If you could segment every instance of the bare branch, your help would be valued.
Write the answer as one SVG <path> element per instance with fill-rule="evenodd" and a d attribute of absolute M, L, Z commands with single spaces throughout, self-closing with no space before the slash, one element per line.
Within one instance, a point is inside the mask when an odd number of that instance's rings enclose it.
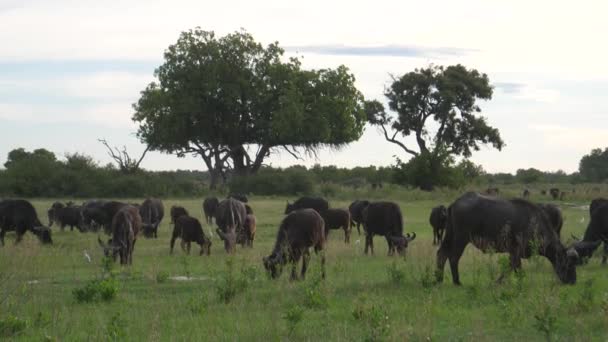
<path fill-rule="evenodd" d="M 393 137 L 389 137 L 388 133 L 385 126 L 383 124 L 379 124 L 383 132 L 384 136 L 386 140 L 399 146 L 406 152 L 412 155 L 417 156 L 418 156 L 419 153 L 408 148 L 401 142 L 395 139 L 397 133 L 396 131 L 394 135 L 393 133 Z"/>

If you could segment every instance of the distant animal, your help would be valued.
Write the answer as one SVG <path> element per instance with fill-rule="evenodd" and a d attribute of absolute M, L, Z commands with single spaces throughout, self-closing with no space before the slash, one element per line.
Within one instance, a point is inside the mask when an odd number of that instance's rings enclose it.
<path fill-rule="evenodd" d="M 522 196 L 525 199 L 529 199 L 530 195 L 530 191 L 528 189 L 524 189 Z"/>
<path fill-rule="evenodd" d="M 188 254 L 190 254 L 191 242 L 197 243 L 201 248 L 199 255 L 205 254 L 210 255 L 210 248 L 212 244 L 211 240 L 207 237 L 205 235 L 201 225 L 198 219 L 183 214 L 176 219 L 170 243 L 170 252 L 172 255 L 175 241 L 178 237 L 181 239 L 181 248 Z"/>
<path fill-rule="evenodd" d="M 325 228 L 326 240 L 330 230 L 339 229 L 344 229 L 344 239 L 345 243 L 349 243 L 351 230 L 351 221 L 350 212 L 345 209 L 335 209 L 331 208 L 324 211 L 321 215 L 323 219 L 325 224 Z"/>
<path fill-rule="evenodd" d="M 603 241 L 604 245 L 604 254 L 602 258 L 602 264 L 605 264 L 608 259 L 608 200 L 600 198 L 593 200 L 590 205 L 590 220 L 582 240 L 579 239 L 573 236 L 577 241 L 572 245 L 577 251 L 583 260 L 590 258 L 595 250 L 596 250 Z"/>
<path fill-rule="evenodd" d="M 355 200 L 355 201 L 351 203 L 349 207 L 349 211 L 351 216 L 351 221 L 352 219 L 351 226 L 352 226 L 356 224 L 356 226 L 359 236 L 360 234 L 360 226 L 363 222 L 363 210 L 368 206 L 370 202 L 366 200 Z"/>
<path fill-rule="evenodd" d="M 237 236 L 237 243 L 243 246 L 253 247 L 253 242 L 255 237 L 256 229 L 256 217 L 252 214 L 247 214 L 244 222 L 243 229 Z"/>
<path fill-rule="evenodd" d="M 299 277 L 295 271 L 301 257 L 302 259 L 301 279 L 305 277 L 310 256 L 309 248 L 313 247 L 316 254 L 323 251 L 325 243 L 325 232 L 324 221 L 318 212 L 313 209 L 301 209 L 292 212 L 285 217 L 282 221 L 279 228 L 274 248 L 269 256 L 263 258 L 263 263 L 265 268 L 272 278 L 277 278 L 281 274 L 283 266 L 289 262 L 292 266 L 291 279 L 296 281 Z M 322 277 L 325 278 L 325 258 L 324 253 L 321 253 L 321 259 Z"/>
<path fill-rule="evenodd" d="M 441 241 L 447 225 L 447 208 L 443 205 L 439 205 L 441 206 L 434 207 L 431 212 L 429 219 L 430 224 L 433 229 L 433 245 L 439 244 Z"/>
<path fill-rule="evenodd" d="M 16 231 L 16 243 L 20 242 L 24 234 L 29 231 L 38 237 L 39 241 L 43 244 L 52 244 L 51 230 L 43 225 L 39 220 L 36 211 L 29 201 L 18 199 L 6 199 L 0 201 L 0 244 L 4 247 L 4 237 L 7 231 Z"/>
<path fill-rule="evenodd" d="M 488 187 L 485 192 L 487 195 L 494 196 L 498 196 L 500 191 L 499 192 L 499 188 L 495 187 Z"/>
<path fill-rule="evenodd" d="M 84 229 L 80 226 L 81 220 L 80 214 L 81 212 L 81 206 L 76 206 L 70 205 L 66 206 L 59 202 L 55 202 L 52 206 L 47 212 L 48 217 L 49 221 L 49 227 L 52 227 L 55 222 L 57 222 L 63 232 L 65 226 L 70 226 L 70 229 L 72 232 L 75 226 L 80 232 L 84 232 Z"/>
<path fill-rule="evenodd" d="M 325 199 L 318 197 L 309 197 L 305 196 L 298 199 L 293 204 L 287 203 L 286 208 L 284 213 L 288 214 L 295 210 L 308 208 L 316 210 L 320 214 L 329 208 L 329 203 Z"/>
<path fill-rule="evenodd" d="M 565 199 L 565 198 L 567 194 L 566 192 L 562 191 L 561 193 L 560 191 L 559 200 L 562 201 Z"/>
<path fill-rule="evenodd" d="M 541 190 L 540 194 L 541 192 L 541 195 L 546 195 L 547 194 L 547 190 L 543 190 L 545 189 Z"/>
<path fill-rule="evenodd" d="M 396 203 L 390 202 L 372 202 L 363 210 L 363 223 L 366 236 L 365 253 L 366 255 L 371 248 L 371 254 L 374 255 L 373 246 L 373 239 L 374 235 L 381 235 L 385 237 L 388 245 L 388 255 L 393 255 L 396 250 L 400 255 L 404 255 L 409 243 L 415 239 L 416 233 L 403 235 L 403 217 L 400 208 Z"/>
<path fill-rule="evenodd" d="M 549 191 L 549 193 L 553 199 L 553 200 L 557 200 L 559 198 L 560 194 L 560 190 L 557 188 L 551 188 Z"/>
<path fill-rule="evenodd" d="M 217 208 L 219 204 L 219 201 L 217 197 L 206 197 L 203 203 L 203 210 L 207 224 L 213 224 L 213 218 L 215 217 Z"/>
<path fill-rule="evenodd" d="M 112 229 L 111 227 L 113 218 L 120 209 L 128 205 L 128 204 L 116 201 L 91 201 L 84 204 L 81 212 L 82 224 L 86 231 L 93 230 L 92 221 L 101 226 L 106 234 L 110 235 Z"/>
<path fill-rule="evenodd" d="M 448 222 L 446 234 L 437 253 L 437 280 L 442 282 L 445 263 L 449 259 L 453 283 L 460 286 L 458 263 L 466 246 L 471 243 L 483 252 L 490 252 L 509 253 L 511 269 L 518 271 L 521 267 L 521 259 L 530 257 L 535 251 L 546 257 L 551 262 L 558 277 L 563 283 L 572 284 L 576 283 L 576 263 L 578 259 L 578 255 L 574 249 L 565 249 L 545 213 L 540 207 L 528 201 L 521 199 L 506 200 L 469 192 L 464 194 L 450 205 L 448 209 Z"/>
<path fill-rule="evenodd" d="M 376 190 L 377 189 L 381 189 L 383 188 L 383 184 L 380 182 L 375 182 L 373 183 L 372 184 L 372 189 Z"/>
<path fill-rule="evenodd" d="M 235 199 L 242 202 L 243 203 L 247 203 L 248 201 L 248 199 L 246 195 L 237 193 L 230 193 L 227 198 L 230 198 Z"/>
<path fill-rule="evenodd" d="M 217 232 L 219 236 L 224 242 L 224 246 L 227 253 L 233 253 L 235 250 L 237 236 L 242 232 L 245 221 L 246 215 L 246 210 L 244 204 L 240 201 L 233 198 L 228 198 L 220 202 L 218 206 L 216 218 L 216 223 L 218 226 Z"/>
<path fill-rule="evenodd" d="M 148 198 L 143 202 L 139 208 L 140 215 L 142 219 L 142 225 L 143 233 L 144 237 L 149 238 L 153 237 L 157 239 L 158 228 L 164 216 L 164 205 L 160 199 Z"/>
<path fill-rule="evenodd" d="M 175 224 L 176 220 L 181 216 L 186 215 L 184 216 L 189 216 L 189 215 L 188 211 L 184 208 L 180 206 L 172 206 L 170 210 L 171 222 L 171 223 Z"/>
<path fill-rule="evenodd" d="M 98 231 L 101 226 L 100 224 L 94 220 L 101 214 L 99 212 L 101 211 L 104 204 L 109 201 L 103 200 L 88 200 L 83 203 L 81 207 L 80 216 L 80 226 L 82 230 L 87 231 Z"/>
<path fill-rule="evenodd" d="M 112 219 L 111 228 L 111 237 L 106 244 L 98 237 L 98 243 L 103 249 L 106 257 L 112 257 L 115 261 L 119 255 L 121 265 L 132 264 L 132 258 L 135 244 L 139 233 L 142 229 L 142 220 L 139 211 L 136 207 L 130 205 L 126 205 L 121 207 Z"/>
<path fill-rule="evenodd" d="M 562 213 L 559 207 L 555 205 L 547 203 L 541 203 L 537 205 L 542 209 L 543 209 L 547 216 L 551 225 L 557 234 L 559 238 L 561 235 L 561 231 L 563 224 L 563 218 Z"/>

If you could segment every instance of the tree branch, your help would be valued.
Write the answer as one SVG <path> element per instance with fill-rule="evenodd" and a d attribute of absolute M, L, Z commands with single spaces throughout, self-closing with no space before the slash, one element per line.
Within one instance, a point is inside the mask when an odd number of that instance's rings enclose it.
<path fill-rule="evenodd" d="M 389 136 L 387 131 L 384 125 L 382 124 L 381 124 L 379 125 L 382 129 L 383 133 L 386 140 L 399 146 L 406 152 L 412 155 L 417 156 L 419 155 L 419 153 L 408 148 L 401 142 L 395 139 L 397 133 L 396 131 L 392 138 L 390 137 Z"/>

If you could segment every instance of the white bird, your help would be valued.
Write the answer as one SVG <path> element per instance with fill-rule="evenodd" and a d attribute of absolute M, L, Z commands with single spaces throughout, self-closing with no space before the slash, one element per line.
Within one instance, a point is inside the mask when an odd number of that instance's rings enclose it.
<path fill-rule="evenodd" d="M 87 251 L 88 250 L 85 250 L 83 251 L 85 259 L 86 259 L 90 264 L 92 260 L 90 256 Z"/>

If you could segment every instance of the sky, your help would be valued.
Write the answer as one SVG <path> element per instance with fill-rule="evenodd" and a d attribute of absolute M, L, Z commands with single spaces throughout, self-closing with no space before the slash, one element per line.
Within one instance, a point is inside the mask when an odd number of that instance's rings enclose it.
<path fill-rule="evenodd" d="M 222 35 L 244 28 L 264 45 L 276 41 L 287 50 L 287 56 L 301 56 L 304 68 L 325 68 L 346 65 L 356 77 L 356 84 L 366 98 L 384 101 L 383 90 L 390 82 L 391 75 L 399 75 L 430 64 L 447 65 L 459 63 L 487 74 L 495 89 L 493 99 L 479 103 L 489 123 L 499 129 L 506 145 L 501 152 L 486 146 L 470 158 L 490 172 L 514 172 L 518 169 L 531 167 L 548 171 L 576 172 L 581 157 L 592 149 L 608 147 L 608 45 L 603 42 L 608 31 L 608 3 L 600 1 L 490 1 L 484 0 L 434 1 L 276 1 L 104 0 L 0 0 L 0 164 L 4 163 L 8 151 L 18 147 L 30 149 L 45 147 L 60 156 L 76 152 L 89 154 L 104 164 L 111 161 L 97 139 L 105 138 L 113 145 L 124 146 L 135 156 L 146 148 L 136 138 L 137 125 L 131 121 L 132 105 L 148 83 L 154 81 L 153 72 L 162 62 L 163 51 L 177 40 L 180 32 L 199 26 Z M 384 166 L 393 164 L 395 155 L 407 160 L 406 153 L 386 141 L 376 127 L 367 127 L 361 139 L 339 150 L 324 149 L 315 157 L 297 160 L 286 153 L 273 154 L 267 163 L 280 168 L 291 165 Z M 193 157 L 180 158 L 151 151 L 141 165 L 152 170 L 205 169 L 203 161 Z M 408 145 L 415 148 L 414 141 L 406 139 Z"/>

